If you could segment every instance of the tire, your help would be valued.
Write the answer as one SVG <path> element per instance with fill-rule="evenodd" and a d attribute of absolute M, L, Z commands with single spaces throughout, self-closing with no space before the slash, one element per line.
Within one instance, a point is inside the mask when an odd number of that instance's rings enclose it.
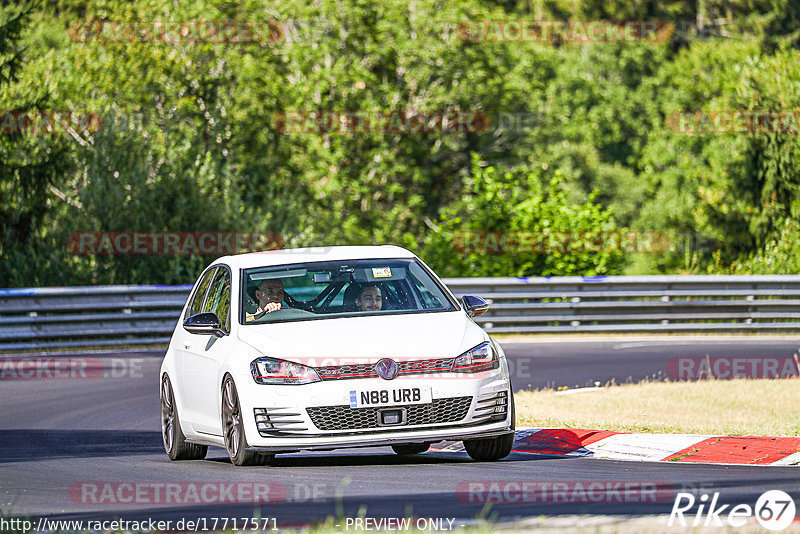
<path fill-rule="evenodd" d="M 406 444 L 392 445 L 392 448 L 395 453 L 399 455 L 413 455 L 423 453 L 427 451 L 430 447 L 430 443 L 412 443 L 410 444 Z"/>
<path fill-rule="evenodd" d="M 510 454 L 513 448 L 515 433 L 513 432 L 498 437 L 472 440 L 465 440 L 464 445 L 467 453 L 473 460 L 480 461 L 496 461 L 506 457 Z M 515 431 L 515 410 L 513 392 L 509 391 L 511 399 L 511 428 Z"/>
<path fill-rule="evenodd" d="M 169 379 L 165 373 L 162 381 L 161 394 L 161 416 L 162 438 L 166 453 L 172 461 L 185 460 L 197 460 L 204 459 L 207 453 L 207 446 L 190 443 L 186 442 L 181 427 L 173 390 Z"/>
<path fill-rule="evenodd" d="M 245 434 L 242 414 L 235 384 L 231 376 L 227 375 L 223 381 L 222 392 L 222 425 L 226 449 L 233 464 L 239 466 L 258 466 L 269 465 L 272 461 L 275 455 L 256 451 L 248 450 Z"/>

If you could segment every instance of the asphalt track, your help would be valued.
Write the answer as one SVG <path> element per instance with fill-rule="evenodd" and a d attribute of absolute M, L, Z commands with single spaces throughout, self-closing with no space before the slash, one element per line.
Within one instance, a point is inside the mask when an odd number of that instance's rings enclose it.
<path fill-rule="evenodd" d="M 511 340 L 502 344 L 509 360 L 514 390 L 564 386 L 571 387 L 592 386 L 598 381 L 602 386 L 613 382 L 617 384 L 649 378 L 662 379 L 668 376 L 669 361 L 684 358 L 727 358 L 732 360 L 754 358 L 789 358 L 800 349 L 800 337 L 779 336 L 773 337 L 739 336 L 683 336 L 641 337 L 618 336 L 609 338 L 588 337 L 544 338 L 535 342 Z"/>
<path fill-rule="evenodd" d="M 430 452 L 415 458 L 396 457 L 388 447 L 280 455 L 272 467 L 237 468 L 231 465 L 222 449 L 210 449 L 206 461 L 170 462 L 164 453 L 159 432 L 158 353 L 126 354 L 125 359 L 138 362 L 120 378 L 105 377 L 77 380 L 0 380 L 0 430 L 0 515 L 81 519 L 172 520 L 205 518 L 209 528 L 213 519 L 252 517 L 256 508 L 261 517 L 276 517 L 278 526 L 303 524 L 333 516 L 456 518 L 457 525 L 479 516 L 506 521 L 543 514 L 549 516 L 581 514 L 638 516 L 670 513 L 676 492 L 687 491 L 696 495 L 719 493 L 719 503 L 754 505 L 758 496 L 766 490 L 782 489 L 799 502 L 798 468 L 699 465 L 623 462 L 586 458 L 567 458 L 515 453 L 499 463 L 475 463 L 461 453 Z M 578 385 L 614 379 L 618 382 L 659 374 L 668 359 L 680 355 L 791 356 L 800 344 L 796 338 L 675 338 L 657 339 L 582 339 L 504 343 L 511 364 L 530 361 L 528 371 L 512 372 L 515 389 L 553 385 Z M 269 504 L 217 502 L 212 498 L 199 503 L 184 493 L 176 499 L 146 497 L 130 503 L 80 493 L 87 483 L 116 488 L 123 483 L 146 485 L 208 483 L 267 484 L 276 502 Z M 511 494 L 488 506 L 466 488 L 491 481 L 537 484 L 567 483 L 571 489 L 565 496 L 547 492 L 544 500 Z M 656 501 L 641 494 L 627 497 L 614 489 L 627 482 L 655 482 L 658 489 Z M 603 498 L 595 502 L 572 492 L 576 485 L 599 482 L 607 489 Z"/>

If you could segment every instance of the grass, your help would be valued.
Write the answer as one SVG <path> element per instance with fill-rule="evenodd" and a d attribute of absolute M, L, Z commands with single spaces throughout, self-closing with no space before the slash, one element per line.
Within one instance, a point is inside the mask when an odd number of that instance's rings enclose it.
<path fill-rule="evenodd" d="M 680 433 L 703 434 L 769 436 L 800 436 L 800 404 L 798 394 L 800 381 L 791 379 L 739 379 L 735 380 L 711 380 L 696 382 L 658 382 L 648 381 L 605 388 L 599 390 L 566 394 L 549 390 L 515 392 L 517 426 L 594 429 L 629 432 Z"/>

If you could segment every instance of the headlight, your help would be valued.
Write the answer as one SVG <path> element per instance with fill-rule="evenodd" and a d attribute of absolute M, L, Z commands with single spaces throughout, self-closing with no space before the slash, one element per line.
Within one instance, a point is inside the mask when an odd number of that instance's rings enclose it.
<path fill-rule="evenodd" d="M 499 362 L 497 352 L 494 350 L 489 342 L 485 342 L 464 353 L 456 358 L 453 364 L 453 371 L 458 371 L 470 373 L 499 368 Z"/>
<path fill-rule="evenodd" d="M 313 368 L 297 363 L 266 357 L 262 357 L 255 360 L 251 363 L 251 370 L 254 380 L 260 384 L 290 384 L 297 385 L 310 383 L 320 381 L 318 374 Z"/>

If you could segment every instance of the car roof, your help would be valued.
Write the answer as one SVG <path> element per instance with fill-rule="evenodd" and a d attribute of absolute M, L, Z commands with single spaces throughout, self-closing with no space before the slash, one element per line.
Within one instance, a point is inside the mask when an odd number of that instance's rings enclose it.
<path fill-rule="evenodd" d="M 414 254 L 406 249 L 392 245 L 382 245 L 380 246 L 343 246 L 284 249 L 247 253 L 225 256 L 216 260 L 214 264 L 225 263 L 232 268 L 245 269 L 278 265 L 338 260 L 395 258 L 416 258 Z"/>

